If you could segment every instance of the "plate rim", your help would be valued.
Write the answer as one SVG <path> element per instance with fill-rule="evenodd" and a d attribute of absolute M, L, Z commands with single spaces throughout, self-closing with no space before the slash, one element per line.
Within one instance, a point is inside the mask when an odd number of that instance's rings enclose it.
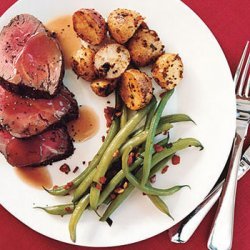
<path fill-rule="evenodd" d="M 196 19 L 196 21 L 199 21 L 201 25 L 202 24 L 213 39 L 213 40 L 219 48 L 220 54 L 219 56 L 223 58 L 224 62 L 224 66 L 226 66 L 225 70 L 228 70 L 227 74 L 229 74 L 231 79 L 231 84 L 233 84 L 233 80 L 229 65 L 227 59 L 221 46 L 217 40 L 215 36 L 211 30 L 199 15 L 193 10 L 185 3 L 181 1 L 177 1 L 180 7 L 185 9 L 185 12 L 190 12 Z M 128 245 L 145 240 L 149 239 L 169 229 L 170 228 L 167 228 L 157 233 L 147 237 L 148 238 L 143 238 L 139 240 L 127 243 L 112 245 L 106 244 L 108 245 L 84 245 L 76 243 L 65 241 L 60 240 L 48 235 L 38 231 L 34 229 L 30 226 L 24 222 L 8 209 L 6 208 L 4 204 L 0 201 L 2 206 L 13 216 L 19 221 L 23 224 L 30 228 L 34 231 L 51 239 L 54 240 L 68 244 L 76 245 L 76 246 L 97 247 L 112 247 L 119 246 Z M 0 18 L 2 19 L 5 15 L 7 13 L 12 9 L 12 7 L 16 5 L 25 0 L 18 0 L 5 11 Z M 230 153 L 229 149 L 227 156 L 227 159 Z M 231 142 L 233 142 L 233 137 L 232 135 Z M 180 220 L 179 220 L 173 225 L 177 224 Z M 214 184 L 215 184 L 217 180 L 214 180 Z M 222 167 L 221 172 L 222 174 L 223 169 Z M 236 100 L 235 102 L 235 107 L 236 105 Z M 234 125 L 234 130 L 236 125 Z M 174 0 L 170 0 L 168 1 L 172 1 Z M 182 217 L 184 218 L 186 215 Z"/>

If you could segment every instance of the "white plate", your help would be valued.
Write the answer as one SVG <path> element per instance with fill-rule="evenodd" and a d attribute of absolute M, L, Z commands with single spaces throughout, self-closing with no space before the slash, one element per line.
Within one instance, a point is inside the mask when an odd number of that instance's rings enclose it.
<path fill-rule="evenodd" d="M 201 152 L 194 148 L 181 152 L 181 164 L 175 167 L 171 167 L 167 174 L 159 175 L 158 182 L 160 186 L 170 186 L 178 184 L 189 184 L 192 189 L 185 189 L 166 199 L 175 221 L 173 221 L 159 212 L 153 206 L 146 197 L 136 191 L 112 217 L 114 222 L 112 227 L 100 222 L 95 214 L 87 211 L 80 221 L 77 230 L 77 244 L 84 246 L 114 246 L 127 244 L 146 239 L 160 233 L 169 228 L 182 219 L 201 202 L 212 187 L 219 176 L 226 162 L 230 149 L 235 127 L 235 111 L 234 88 L 229 68 L 223 53 L 215 38 L 203 22 L 187 7 L 181 1 L 171 0 L 160 0 L 156 1 L 148 0 L 141 1 L 127 0 L 87 0 L 83 1 L 79 0 L 70 1 L 66 0 L 20 0 L 0 18 L 0 27 L 9 22 L 10 18 L 21 13 L 30 13 L 45 22 L 63 14 L 70 14 L 81 7 L 94 8 L 106 18 L 110 11 L 119 7 L 136 10 L 146 17 L 148 25 L 158 32 L 168 52 L 178 52 L 184 61 L 184 80 L 177 88 L 168 106 L 168 113 L 174 112 L 185 113 L 191 116 L 196 122 L 197 126 L 190 123 L 184 123 L 178 126 L 172 133 L 172 139 L 174 140 L 180 137 L 195 137 L 203 143 L 205 149 Z M 52 216 L 32 208 L 34 205 L 51 205 L 65 202 L 68 197 L 62 199 L 49 196 L 46 192 L 28 186 L 20 180 L 12 169 L 1 155 L 0 182 L 0 197 L 2 205 L 17 218 L 34 230 L 49 237 L 65 242 L 71 243 L 68 232 L 68 215 L 63 218 Z M 72 158 L 65 160 L 72 166 L 81 165 L 82 160 L 89 161 L 101 144 L 100 138 L 105 133 L 103 110 L 107 100 L 95 96 L 83 81 L 77 81 L 73 73 L 67 72 L 64 83 L 76 94 L 79 104 L 89 104 L 94 108 L 100 117 L 101 129 L 95 137 L 81 144 L 77 144 L 75 153 Z M 61 184 L 72 178 L 73 174 L 67 177 L 58 171 L 61 162 L 51 165 L 50 170 L 54 183 Z"/>

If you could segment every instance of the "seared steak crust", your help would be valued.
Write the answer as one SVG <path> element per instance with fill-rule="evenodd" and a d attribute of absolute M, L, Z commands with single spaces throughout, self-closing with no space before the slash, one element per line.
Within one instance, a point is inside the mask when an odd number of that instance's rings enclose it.
<path fill-rule="evenodd" d="M 26 139 L 19 139 L 12 136 L 4 129 L 0 129 L 0 151 L 5 157 L 9 164 L 16 167 L 39 166 L 51 164 L 52 162 L 61 160 L 66 158 L 73 154 L 74 149 L 72 141 L 67 132 L 66 128 L 62 127 L 61 128 L 49 130 L 39 135 Z"/>

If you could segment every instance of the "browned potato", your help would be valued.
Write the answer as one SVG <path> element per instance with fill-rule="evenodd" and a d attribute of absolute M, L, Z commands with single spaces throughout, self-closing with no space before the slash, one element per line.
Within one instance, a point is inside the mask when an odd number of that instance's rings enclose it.
<path fill-rule="evenodd" d="M 134 69 L 129 69 L 122 75 L 120 85 L 120 95 L 122 99 L 128 108 L 132 110 L 138 110 L 144 107 L 149 103 L 153 96 L 152 82 L 150 78 L 144 73 L 138 70 Z"/>
<path fill-rule="evenodd" d="M 136 66 L 146 66 L 154 62 L 159 56 L 163 54 L 164 47 L 158 36 L 156 32 L 152 30 L 141 28 L 135 34 L 129 41 L 128 44 L 128 48 L 131 56 L 131 60 L 133 61 Z"/>
<path fill-rule="evenodd" d="M 127 68 L 130 62 L 130 55 L 128 50 L 123 46 L 119 44 L 114 43 L 112 44 L 108 44 L 102 47 L 96 54 L 94 60 L 94 64 L 99 77 L 109 79 L 115 79 L 121 76 L 121 75 Z"/>
<path fill-rule="evenodd" d="M 76 55 L 73 57 L 72 66 L 73 71 L 80 77 L 86 80 L 87 81 L 91 81 L 95 79 L 96 77 L 96 75 L 94 65 L 94 61 L 95 51 L 89 48 L 82 47 L 81 49 L 77 51 Z"/>
<path fill-rule="evenodd" d="M 80 9 L 74 13 L 72 19 L 73 19 L 73 23 L 74 29 L 79 37 L 85 41 L 86 41 L 92 45 L 98 45 L 105 39 L 107 31 L 106 24 L 104 19 L 96 10 L 92 9 Z"/>
<path fill-rule="evenodd" d="M 111 35 L 118 43 L 123 44 L 125 43 L 132 37 L 143 21 L 144 19 L 140 14 L 134 11 L 126 9 L 117 9 L 113 11 L 112 11 L 109 16 L 107 21 L 108 25 L 108 28 Z"/>
<path fill-rule="evenodd" d="M 112 93 L 116 87 L 116 80 L 98 79 L 95 80 L 90 84 L 91 88 L 95 94 L 102 97 L 106 97 Z"/>
<path fill-rule="evenodd" d="M 183 76 L 183 64 L 181 59 L 178 54 L 172 54 L 166 53 L 161 56 L 158 59 L 155 63 L 152 69 L 152 75 L 155 81 L 163 88 L 167 90 L 171 90 L 172 89 L 182 80 Z"/>

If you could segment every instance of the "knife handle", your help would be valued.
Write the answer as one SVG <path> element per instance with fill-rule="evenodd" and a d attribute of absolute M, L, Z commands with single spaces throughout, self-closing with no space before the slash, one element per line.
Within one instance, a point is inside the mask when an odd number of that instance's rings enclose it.
<path fill-rule="evenodd" d="M 186 243 L 190 238 L 193 234 L 204 218 L 219 198 L 220 195 L 222 190 L 222 186 L 224 182 L 225 181 L 221 181 L 216 187 L 204 200 L 201 204 L 194 209 L 188 216 L 171 228 L 168 231 L 169 236 L 172 242 L 177 243 Z"/>
<path fill-rule="evenodd" d="M 208 249 L 213 250 L 230 250 L 232 247 L 233 233 L 234 217 L 235 199 L 237 184 L 237 177 L 238 167 L 240 159 L 244 141 L 237 133 L 234 142 L 232 154 L 230 159 L 229 168 L 225 182 L 223 186 L 222 193 L 211 230 L 208 241 L 207 245 Z"/>

